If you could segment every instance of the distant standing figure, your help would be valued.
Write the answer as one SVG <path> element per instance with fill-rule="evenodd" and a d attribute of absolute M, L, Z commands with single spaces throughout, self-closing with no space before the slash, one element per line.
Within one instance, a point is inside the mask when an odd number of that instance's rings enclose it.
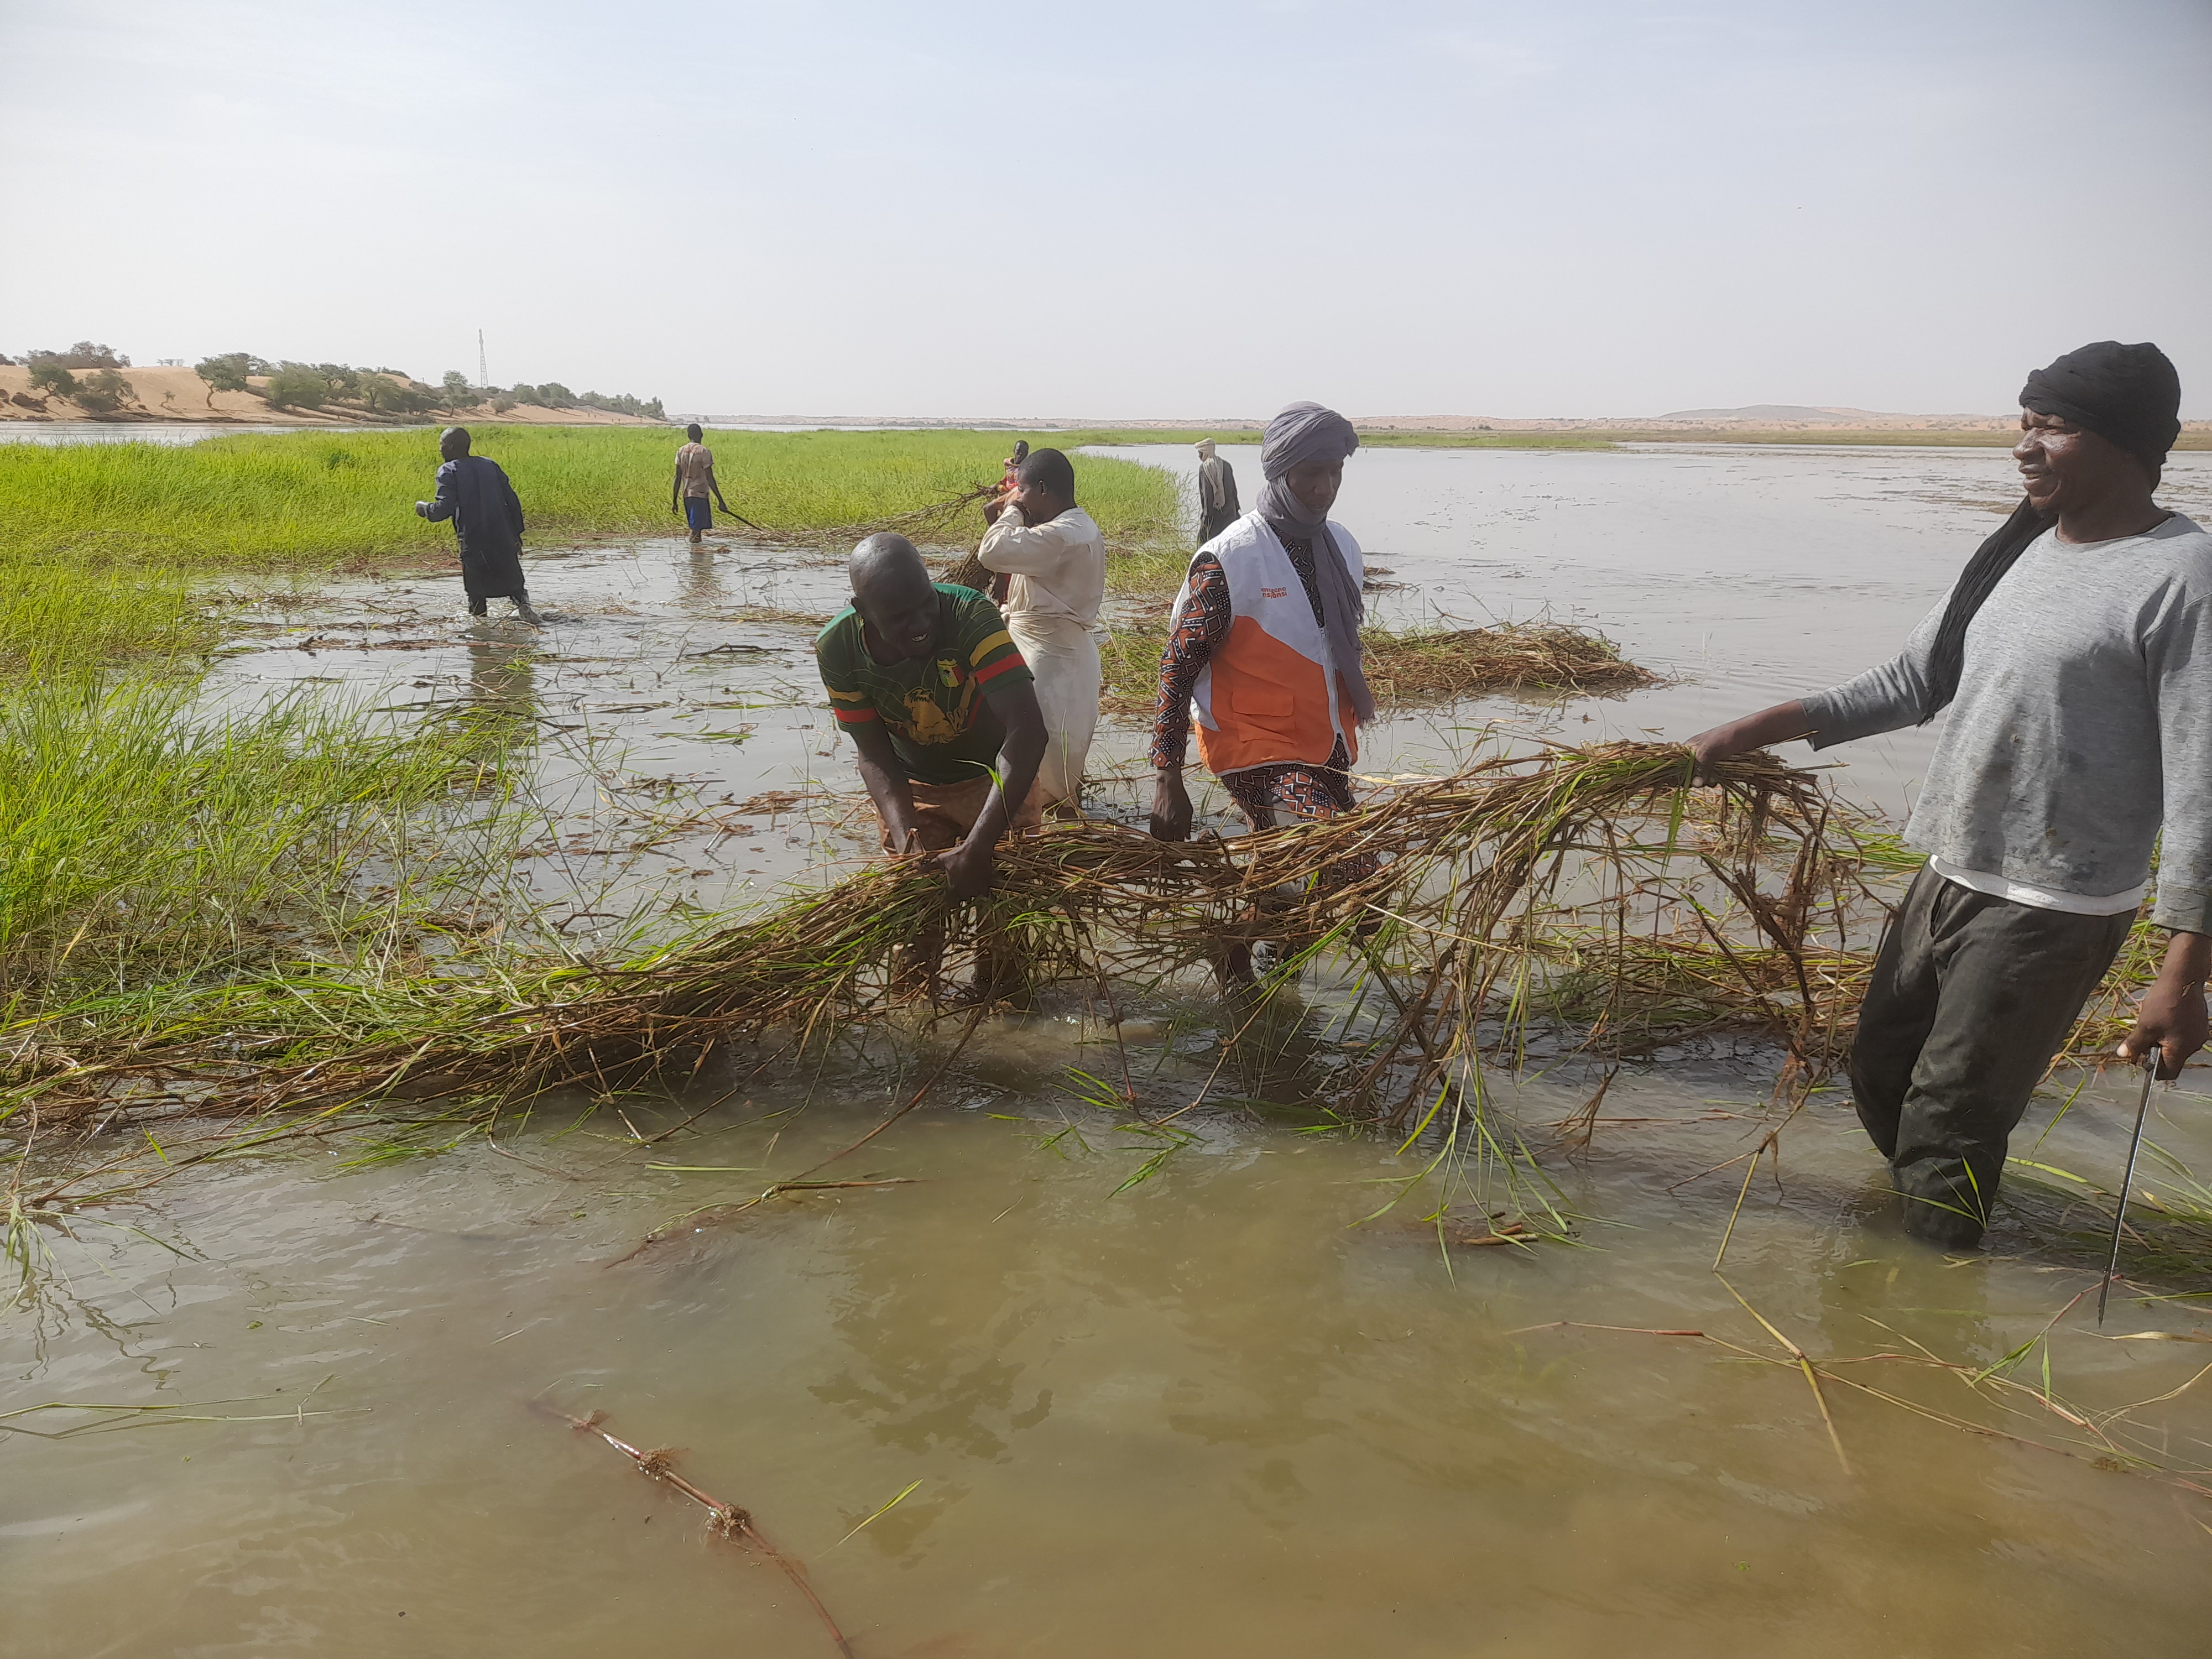
<path fill-rule="evenodd" d="M 1196 448 L 1200 459 L 1198 477 L 1198 493 L 1200 513 L 1200 546 L 1212 540 L 1238 519 L 1241 510 L 1235 474 L 1229 463 L 1217 456 L 1214 441 L 1208 439 L 1197 443 Z"/>
<path fill-rule="evenodd" d="M 486 617 L 490 598 L 511 598 L 518 616 L 532 627 L 543 627 L 543 619 L 530 605 L 519 554 L 526 521 L 519 500 L 505 472 L 495 462 L 471 454 L 471 434 L 465 428 L 453 427 L 441 434 L 440 450 L 443 464 L 436 470 L 434 500 L 414 503 L 416 514 L 428 521 L 453 520 L 470 614 Z"/>
<path fill-rule="evenodd" d="M 1079 808 L 1081 781 L 1097 720 L 1101 681 L 1099 611 L 1104 594 L 1105 551 L 1100 529 L 1076 501 L 1073 466 L 1061 451 L 1047 448 L 1028 453 L 1019 465 L 1016 489 L 1007 497 L 978 549 L 977 560 L 1007 585 L 1003 610 L 1007 629 L 1031 672 L 1047 732 L 1047 747 L 1036 776 L 1041 804 Z"/>
<path fill-rule="evenodd" d="M 709 497 L 727 514 L 730 510 L 721 496 L 714 474 L 713 452 L 702 443 L 702 428 L 696 422 L 686 426 L 687 442 L 677 451 L 672 492 L 672 510 L 680 509 L 686 518 L 691 544 L 699 544 L 713 523 Z"/>
<path fill-rule="evenodd" d="M 1018 488 L 1020 469 L 1030 453 L 1030 447 L 1026 440 L 1018 440 L 1004 464 L 1002 476 L 993 505 L 1000 505 Z M 996 513 L 987 507 L 987 516 L 995 520 Z"/>

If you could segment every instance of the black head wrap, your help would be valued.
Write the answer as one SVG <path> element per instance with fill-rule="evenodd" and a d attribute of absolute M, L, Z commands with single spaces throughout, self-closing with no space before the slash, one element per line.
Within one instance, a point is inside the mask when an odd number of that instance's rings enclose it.
<path fill-rule="evenodd" d="M 2179 434 L 2179 380 L 2173 364 L 2156 344 L 2104 341 L 2065 354 L 2029 376 L 2019 398 L 2023 409 L 2065 420 L 2095 434 L 2155 468 L 2161 465 Z"/>
<path fill-rule="evenodd" d="M 2179 381 L 2173 364 L 2156 345 L 2107 341 L 2085 345 L 2030 374 L 2019 398 L 2024 409 L 2077 424 L 2135 456 L 2155 472 L 2179 434 Z M 1962 672 L 1965 635 L 1974 616 L 2024 551 L 2051 523 L 2026 496 L 2004 523 L 1978 548 L 1956 581 L 1930 651 L 1927 696 L 1920 715 L 1924 725 L 1954 698 Z"/>

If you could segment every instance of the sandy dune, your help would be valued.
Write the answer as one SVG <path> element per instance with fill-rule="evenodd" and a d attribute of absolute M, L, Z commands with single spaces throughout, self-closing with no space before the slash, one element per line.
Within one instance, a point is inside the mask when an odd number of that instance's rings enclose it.
<path fill-rule="evenodd" d="M 373 417 L 349 407 L 316 411 L 273 410 L 254 392 L 212 392 L 191 368 L 131 368 L 118 371 L 131 388 L 131 400 L 111 413 L 94 416 L 65 398 L 43 396 L 29 388 L 27 367 L 0 365 L 0 422 L 88 421 L 117 423 L 152 421 L 289 426 L 380 422 L 393 424 L 419 424 L 438 418 L 441 412 L 398 417 Z M 459 412 L 466 418 L 518 423 L 601 424 L 658 424 L 643 418 L 582 408 L 553 410 L 525 404 L 495 416 L 487 404 Z M 72 371 L 80 380 L 95 371 Z"/>

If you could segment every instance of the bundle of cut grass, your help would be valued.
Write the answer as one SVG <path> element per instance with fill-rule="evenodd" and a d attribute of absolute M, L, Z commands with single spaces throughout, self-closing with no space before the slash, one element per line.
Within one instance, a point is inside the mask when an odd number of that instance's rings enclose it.
<path fill-rule="evenodd" d="M 1878 918 L 1819 782 L 1764 755 L 1727 763 L 1711 793 L 1688 789 L 1688 751 L 1671 745 L 1618 744 L 1492 759 L 1455 777 L 1395 790 L 1355 815 L 1243 836 L 1166 845 L 1127 826 L 1093 821 L 1054 825 L 1002 848 L 997 890 L 980 905 L 948 905 L 942 878 L 912 863 L 878 867 L 680 950 L 621 965 L 573 964 L 419 988 L 399 1007 L 386 988 L 306 983 L 228 988 L 121 1051 L 76 1054 L 77 1069 L 29 1085 L 48 1119 L 156 1103 L 247 1114 L 325 1109 L 386 1095 L 514 1098 L 569 1083 L 611 1090 L 688 1073 L 716 1045 L 783 1032 L 797 1037 L 932 1006 L 933 976 L 908 954 L 917 939 L 942 937 L 947 972 L 1018 958 L 1030 988 L 1159 985 L 1232 960 L 1240 946 L 1266 938 L 1307 957 L 1338 951 L 1379 984 L 1395 1012 L 1374 1028 L 1365 1066 L 1343 1081 L 1340 1109 L 1358 1115 L 1400 1117 L 1450 1055 L 1514 1042 L 1534 1022 L 1560 1023 L 1574 1001 L 1600 1009 L 1587 1036 L 1617 1042 L 1654 1023 L 1765 1030 L 1814 1066 L 1833 1047 L 1840 980 L 1818 966 L 1814 918 Z M 1561 940 L 1634 934 L 1635 952 L 1581 951 L 1568 999 L 1550 993 Z M 1672 1015 L 1638 990 L 1640 963 L 1692 951 L 1697 971 L 1674 975 Z"/>
<path fill-rule="evenodd" d="M 964 586 L 979 592 L 989 592 L 994 575 L 981 561 L 978 550 L 972 550 L 944 570 L 938 580 L 946 584 Z"/>
<path fill-rule="evenodd" d="M 1661 683 L 1658 676 L 1620 656 L 1616 644 L 1601 634 L 1555 623 L 1535 622 L 1471 629 L 1364 629 L 1364 671 L 1379 705 L 1417 708 L 1498 693 L 1612 695 Z M 1116 629 L 1102 651 L 1102 709 L 1124 717 L 1148 717 L 1156 706 L 1165 635 L 1164 627 L 1142 623 Z"/>
<path fill-rule="evenodd" d="M 1613 694 L 1659 684 L 1657 675 L 1623 658 L 1614 642 L 1601 633 L 1553 622 L 1534 621 L 1473 629 L 1431 628 L 1395 632 L 1370 629 L 1365 636 L 1369 680 L 1379 702 L 1400 706 L 1446 702 L 1503 691 Z"/>

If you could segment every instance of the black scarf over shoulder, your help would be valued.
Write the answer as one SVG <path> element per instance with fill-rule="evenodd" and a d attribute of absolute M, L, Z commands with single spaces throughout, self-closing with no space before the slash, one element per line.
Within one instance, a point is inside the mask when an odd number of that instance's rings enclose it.
<path fill-rule="evenodd" d="M 2051 521 L 2025 496 L 2005 522 L 1979 546 L 1954 584 L 1930 653 L 1926 699 L 1922 707 L 1920 724 L 1927 724 L 1955 697 L 1962 670 L 1965 636 L 1969 624 L 2002 578 Z"/>

